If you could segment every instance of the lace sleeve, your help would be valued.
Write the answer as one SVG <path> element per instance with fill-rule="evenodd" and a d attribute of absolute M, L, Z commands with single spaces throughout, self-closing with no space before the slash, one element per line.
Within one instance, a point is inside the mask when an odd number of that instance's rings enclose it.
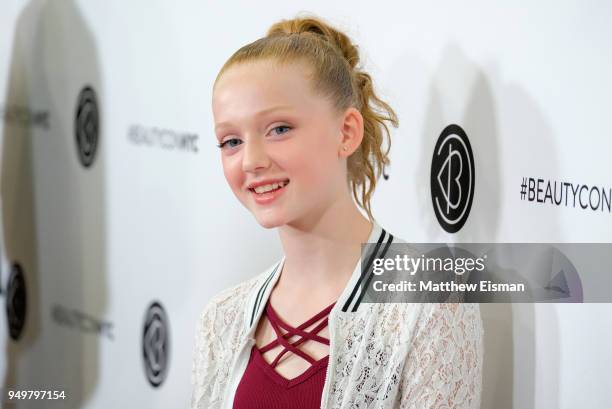
<path fill-rule="evenodd" d="M 409 353 L 403 369 L 400 386 L 400 409 L 480 409 L 482 380 L 483 330 L 479 304 L 465 303 L 439 303 L 437 304 L 427 304 L 426 312 L 419 320 Z"/>
<path fill-rule="evenodd" d="M 197 322 L 195 330 L 195 339 L 192 365 L 191 382 L 192 386 L 191 405 L 191 409 L 198 409 L 204 395 L 210 395 L 210 389 L 213 384 L 210 371 L 207 365 L 215 360 L 212 359 L 211 336 L 213 332 L 213 326 L 215 310 L 212 307 L 212 303 L 209 303 L 202 312 Z"/>
<path fill-rule="evenodd" d="M 251 293 L 253 288 L 265 278 L 264 273 L 251 279 L 239 283 L 223 290 L 213 296 L 201 313 L 195 328 L 193 359 L 191 375 L 192 392 L 191 399 L 191 409 L 215 409 L 221 406 L 230 371 L 230 364 L 237 351 L 244 336 L 244 324 L 241 317 L 247 297 Z"/>

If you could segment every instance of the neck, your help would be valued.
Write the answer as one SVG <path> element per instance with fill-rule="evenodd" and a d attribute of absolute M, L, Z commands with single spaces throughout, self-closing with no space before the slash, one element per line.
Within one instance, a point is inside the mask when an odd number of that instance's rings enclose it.
<path fill-rule="evenodd" d="M 285 298 L 289 301 L 295 297 L 315 298 L 325 302 L 337 299 L 348 282 L 361 255 L 361 243 L 366 242 L 373 228 L 373 224 L 362 215 L 350 199 L 350 203 L 337 203 L 321 215 L 310 220 L 285 225 L 278 229 L 285 256 L 285 260 L 281 275 L 274 289 L 277 299 Z"/>

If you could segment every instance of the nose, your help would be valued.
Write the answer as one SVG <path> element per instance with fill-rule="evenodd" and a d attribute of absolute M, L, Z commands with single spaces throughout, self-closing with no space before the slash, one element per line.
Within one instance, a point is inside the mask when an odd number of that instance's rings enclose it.
<path fill-rule="evenodd" d="M 244 172 L 252 172 L 262 168 L 265 168 L 269 166 L 269 158 L 266 151 L 264 142 L 260 140 L 261 139 L 256 137 L 254 138 L 246 138 L 246 142 L 244 144 L 242 162 L 242 167 Z"/>

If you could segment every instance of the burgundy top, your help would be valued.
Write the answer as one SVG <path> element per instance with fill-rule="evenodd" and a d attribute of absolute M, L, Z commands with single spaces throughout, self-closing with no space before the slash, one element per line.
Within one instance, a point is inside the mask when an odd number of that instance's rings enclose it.
<path fill-rule="evenodd" d="M 233 405 L 233 409 L 320 409 L 322 393 L 325 380 L 329 354 L 318 361 L 296 347 L 309 340 L 315 341 L 329 345 L 329 339 L 317 335 L 328 323 L 328 315 L 335 304 L 333 303 L 296 328 L 282 321 L 268 300 L 265 311 L 266 315 L 277 335 L 277 339 L 262 348 L 253 345 L 247 367 L 237 388 Z M 283 355 L 290 351 L 312 364 L 306 371 L 294 378 L 287 379 L 281 375 L 274 369 Z M 276 347 L 280 343 L 284 348 L 272 362 L 268 363 L 263 357 L 264 353 Z M 286 341 L 296 334 L 303 337 L 292 343 Z M 309 332 L 304 330 L 324 317 L 326 317 Z M 288 331 L 283 334 L 280 330 L 279 326 Z"/>

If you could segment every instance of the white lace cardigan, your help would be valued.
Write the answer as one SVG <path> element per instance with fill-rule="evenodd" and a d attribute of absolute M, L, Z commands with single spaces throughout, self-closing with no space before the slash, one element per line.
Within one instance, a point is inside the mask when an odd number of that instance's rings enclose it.
<path fill-rule="evenodd" d="M 480 408 L 482 379 L 483 333 L 479 304 L 467 303 L 361 303 L 361 270 L 359 262 L 352 276 L 328 317 L 330 346 L 327 372 L 321 400 L 321 409 L 363 409 L 367 408 L 438 409 Z M 204 308 L 196 327 L 191 381 L 192 385 L 191 408 L 232 409 L 235 391 L 247 365 L 251 348 L 255 344 L 254 333 L 271 291 L 279 276 L 284 262 L 284 258 L 261 274 L 217 294 Z M 378 244 L 375 251 L 380 255 L 391 241 L 405 244 L 375 223 L 368 242 Z"/>

